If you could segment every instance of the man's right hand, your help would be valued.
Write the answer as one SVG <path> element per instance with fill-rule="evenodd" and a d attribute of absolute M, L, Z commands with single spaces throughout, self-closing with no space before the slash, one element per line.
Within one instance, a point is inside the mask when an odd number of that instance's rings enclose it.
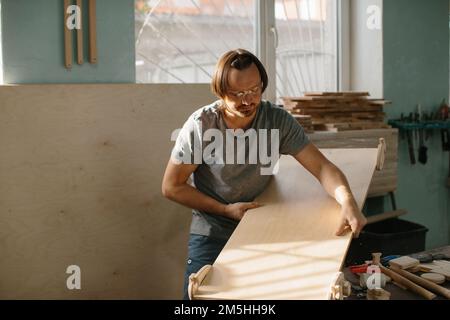
<path fill-rule="evenodd" d="M 225 210 L 225 215 L 229 218 L 239 221 L 241 220 L 247 210 L 256 208 L 262 206 L 258 203 L 256 202 L 237 202 L 239 203 L 235 203 L 226 205 Z"/>

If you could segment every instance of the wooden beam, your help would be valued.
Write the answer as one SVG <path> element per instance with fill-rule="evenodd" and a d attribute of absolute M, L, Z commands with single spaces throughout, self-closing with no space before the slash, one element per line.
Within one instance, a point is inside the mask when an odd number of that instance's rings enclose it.
<path fill-rule="evenodd" d="M 97 36 L 96 15 L 96 0 L 89 0 L 89 60 L 91 64 L 96 64 L 97 62 Z"/>
<path fill-rule="evenodd" d="M 67 23 L 69 16 L 68 9 L 70 5 L 71 0 L 64 0 L 64 35 L 65 57 L 65 66 L 68 70 L 72 68 L 73 60 L 72 35 L 72 31 L 67 27 Z"/>
<path fill-rule="evenodd" d="M 80 22 L 80 27 L 77 31 L 77 64 L 82 65 L 84 61 L 83 46 L 83 19 L 82 0 L 76 0 L 76 5 L 79 7 L 80 11 L 80 18 L 79 16 Z"/>

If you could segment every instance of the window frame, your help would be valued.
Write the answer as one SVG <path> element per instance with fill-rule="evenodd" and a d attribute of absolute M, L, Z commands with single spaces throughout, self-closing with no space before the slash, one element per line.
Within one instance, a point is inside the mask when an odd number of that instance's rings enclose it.
<path fill-rule="evenodd" d="M 270 80 L 267 88 L 263 96 L 264 99 L 275 102 L 277 97 L 276 94 L 277 81 L 276 72 L 276 52 L 278 44 L 278 36 L 276 24 L 275 7 L 276 0 L 254 0 L 254 6 L 255 20 L 253 40 L 253 46 L 255 53 L 264 65 Z M 337 0 L 336 17 L 336 41 L 335 45 L 336 49 L 337 66 L 336 75 L 336 90 L 349 90 L 350 86 L 350 0 Z"/>
<path fill-rule="evenodd" d="M 4 83 L 4 77 L 3 60 L 3 44 L 2 25 L 2 1 L 0 0 L 0 85 L 3 85 Z"/>
<path fill-rule="evenodd" d="M 269 86 L 264 94 L 264 98 L 270 101 L 276 101 L 276 50 L 278 44 L 275 13 L 275 0 L 259 0 L 255 2 L 255 14 L 256 20 L 255 31 L 255 42 L 256 54 L 261 61 L 266 66 L 269 79 Z M 350 89 L 350 0 L 337 0 L 336 39 L 337 56 L 336 85 L 336 90 L 343 91 Z"/>
<path fill-rule="evenodd" d="M 338 0 L 337 32 L 337 52 L 338 58 L 337 81 L 337 89 L 340 91 L 346 91 L 350 90 L 350 44 L 351 40 L 350 35 L 350 0 Z"/>

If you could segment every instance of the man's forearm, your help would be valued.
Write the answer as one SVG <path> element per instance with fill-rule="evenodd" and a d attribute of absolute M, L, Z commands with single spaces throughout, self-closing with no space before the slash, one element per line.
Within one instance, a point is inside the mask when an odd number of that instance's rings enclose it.
<path fill-rule="evenodd" d="M 340 169 L 333 164 L 329 163 L 322 168 L 320 176 L 320 182 L 329 195 L 336 199 L 337 202 L 341 205 L 357 205 L 353 195 L 351 191 L 347 180 L 345 176 Z"/>
<path fill-rule="evenodd" d="M 226 205 L 221 203 L 213 198 L 206 195 L 195 188 L 187 184 L 171 187 L 170 192 L 165 196 L 174 201 L 190 208 L 199 210 L 223 216 L 225 216 L 225 209 Z"/>

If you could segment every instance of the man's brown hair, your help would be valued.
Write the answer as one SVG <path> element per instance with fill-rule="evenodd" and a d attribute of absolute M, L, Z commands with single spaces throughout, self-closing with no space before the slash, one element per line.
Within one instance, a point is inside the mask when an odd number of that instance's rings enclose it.
<path fill-rule="evenodd" d="M 212 78 L 211 87 L 212 92 L 219 98 L 224 98 L 228 91 L 228 75 L 232 67 L 238 70 L 243 70 L 249 68 L 253 62 L 258 69 L 263 85 L 262 92 L 264 92 L 268 84 L 268 78 L 266 70 L 260 60 L 252 53 L 244 49 L 237 49 L 226 52 L 218 61 Z"/>

